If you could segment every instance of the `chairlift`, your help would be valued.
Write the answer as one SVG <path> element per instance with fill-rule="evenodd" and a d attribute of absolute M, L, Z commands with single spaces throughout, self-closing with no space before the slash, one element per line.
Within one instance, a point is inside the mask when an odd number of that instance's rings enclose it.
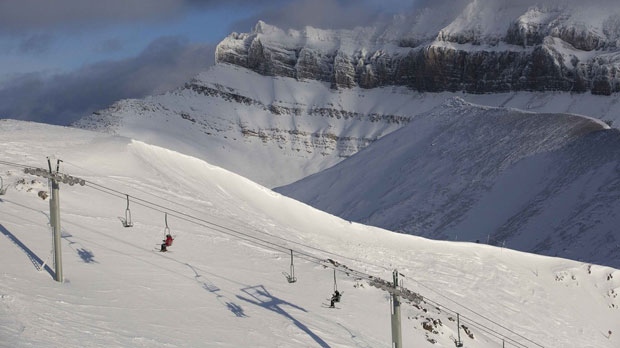
<path fill-rule="evenodd" d="M 294 273 L 293 251 L 291 248 L 290 253 L 290 261 L 291 259 L 290 268 L 290 273 L 283 272 L 284 275 L 289 283 L 295 283 L 297 280 Z"/>
<path fill-rule="evenodd" d="M 168 226 L 167 217 L 167 213 L 165 213 L 165 221 L 164 236 L 164 240 L 163 240 L 166 245 L 167 246 L 171 246 L 174 239 L 172 237 L 170 232 L 170 228 Z"/>
<path fill-rule="evenodd" d="M 341 297 L 344 292 L 342 292 L 338 291 L 338 289 L 336 279 L 336 270 L 334 267 L 333 271 L 334 287 L 334 293 L 331 298 L 331 305 L 336 302 L 340 302 Z"/>
<path fill-rule="evenodd" d="M 125 218 L 121 220 L 124 227 L 132 227 L 133 225 L 131 218 L 131 212 L 129 206 L 129 195 L 126 195 L 127 202 L 127 206 L 125 212 Z"/>
<path fill-rule="evenodd" d="M 1 175 L 0 177 L 0 195 L 4 195 L 6 192 L 8 188 L 8 186 L 6 187 L 3 186 L 3 181 Z"/>
<path fill-rule="evenodd" d="M 333 271 L 334 287 L 334 292 L 338 290 L 336 278 L 336 270 L 334 267 Z"/>

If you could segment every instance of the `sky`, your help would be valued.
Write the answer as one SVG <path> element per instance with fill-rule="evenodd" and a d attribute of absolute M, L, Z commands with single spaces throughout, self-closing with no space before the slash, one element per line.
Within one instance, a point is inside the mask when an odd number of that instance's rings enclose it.
<path fill-rule="evenodd" d="M 471 0 L 269 0 L 265 1 L 245 0 L 111 0 L 105 1 L 83 0 L 0 0 L 0 118 L 28 120 L 56 124 L 68 124 L 99 109 L 104 108 L 121 99 L 142 97 L 165 92 L 182 85 L 198 73 L 213 65 L 215 45 L 232 32 L 249 32 L 259 20 L 284 28 L 300 29 L 306 26 L 337 29 L 353 27 L 391 18 L 396 14 L 414 13 L 417 9 L 430 7 L 444 11 L 460 12 Z M 528 7 L 542 2 L 537 0 L 475 0 L 490 6 Z M 603 8 L 618 5 L 616 0 L 592 0 L 587 5 Z M 546 4 L 569 3 L 580 3 L 576 0 L 543 0 Z"/>
<path fill-rule="evenodd" d="M 55 124 L 66 124 L 124 98 L 138 98 L 174 89 L 214 63 L 214 50 L 217 43 L 232 32 L 249 32 L 259 19 L 286 28 L 300 28 L 308 25 L 325 28 L 349 28 L 373 21 L 382 16 L 390 16 L 412 7 L 413 2 L 404 0 L 275 0 L 265 1 L 241 0 L 226 1 L 198 0 L 112 0 L 108 1 L 74 0 L 43 1 L 33 0 L 1 0 L 0 5 L 0 118 L 22 119 Z"/>

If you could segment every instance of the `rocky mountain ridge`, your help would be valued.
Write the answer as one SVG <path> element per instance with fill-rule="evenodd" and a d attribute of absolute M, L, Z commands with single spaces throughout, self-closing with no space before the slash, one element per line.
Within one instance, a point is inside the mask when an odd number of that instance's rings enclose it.
<path fill-rule="evenodd" d="M 216 61 L 238 65 L 268 76 L 284 76 L 301 80 L 313 79 L 330 83 L 332 88 L 350 88 L 355 86 L 370 88 L 392 85 L 404 86 L 421 92 L 460 91 L 471 93 L 493 93 L 515 91 L 561 91 L 607 95 L 620 91 L 620 12 L 614 13 L 612 9 L 594 20 L 581 13 L 585 9 L 532 7 L 522 13 L 499 8 L 499 13 L 489 13 L 484 1 L 473 1 L 447 25 L 436 32 L 417 31 L 416 24 L 432 13 L 423 12 L 411 18 L 396 20 L 386 27 L 373 27 L 334 31 L 311 28 L 284 31 L 260 21 L 251 33 L 232 33 L 216 47 Z M 499 19 L 489 25 L 483 15 L 495 16 Z M 400 30 L 404 23 L 414 27 L 409 31 Z"/>

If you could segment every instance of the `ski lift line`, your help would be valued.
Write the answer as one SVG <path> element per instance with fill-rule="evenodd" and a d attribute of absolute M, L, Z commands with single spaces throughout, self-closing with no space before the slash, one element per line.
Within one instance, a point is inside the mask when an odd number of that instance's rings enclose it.
<path fill-rule="evenodd" d="M 204 211 L 202 211 L 198 210 L 193 207 L 183 204 L 174 201 L 165 197 L 160 196 L 151 192 L 141 189 L 137 187 L 133 187 L 130 189 L 137 191 L 138 191 L 146 195 L 152 196 L 161 200 L 178 205 L 192 211 L 200 213 Z M 119 179 L 115 178 L 110 178 L 112 179 L 122 183 L 123 182 Z"/>
<path fill-rule="evenodd" d="M 503 338 L 512 342 L 516 346 L 527 347 L 527 346 L 509 337 L 505 334 L 503 334 L 468 317 L 461 314 L 461 319 L 465 319 L 465 321 L 470 323 L 470 325 L 488 333 L 490 332 L 494 333 L 493 337 L 494 336 L 498 338 Z M 486 320 L 500 327 L 508 332 L 537 345 L 540 347 L 544 347 L 536 343 L 503 326 L 498 323 L 484 317 L 482 317 Z M 452 314 L 456 315 L 458 312 L 427 297 L 424 297 L 426 301 L 438 307 L 442 308 L 446 311 Z M 475 314 L 479 315 L 477 312 L 471 311 Z"/>
<path fill-rule="evenodd" d="M 219 225 L 172 209 L 168 211 L 163 209 L 167 208 L 149 201 L 133 197 L 136 204 L 174 217 L 227 235 L 238 238 L 243 240 L 263 247 L 275 251 L 288 254 L 293 249 L 248 234 L 231 229 L 225 226 Z M 293 250 L 299 258 L 325 267 L 331 267 L 342 273 L 349 274 L 353 274 L 359 278 L 367 280 L 371 280 L 376 277 L 351 269 L 342 270 L 325 259 L 297 250 Z M 122 193 L 112 189 L 104 188 L 113 192 L 108 192 L 103 189 L 89 185 L 87 181 L 88 186 L 101 192 L 113 195 L 120 198 Z M 180 215 L 171 214 L 170 211 L 173 211 Z M 152 205 L 158 208 L 151 207 Z"/>
<path fill-rule="evenodd" d="M 0 164 L 9 166 L 13 167 L 24 168 L 28 168 L 32 166 L 29 166 L 21 164 L 11 162 L 0 160 Z"/>
<path fill-rule="evenodd" d="M 330 255 L 335 256 L 356 262 L 361 263 L 383 269 L 387 271 L 390 270 L 386 267 L 375 264 L 370 264 L 362 260 L 354 259 L 319 248 L 311 246 L 295 241 L 268 233 L 248 226 L 252 231 L 291 243 L 297 245 L 302 246 L 305 248 L 321 252 Z M 163 206 L 135 196 L 131 196 L 134 200 L 143 202 L 161 209 L 153 209 L 162 212 L 173 212 L 190 218 L 199 220 L 209 224 L 212 224 L 218 226 L 218 224 L 172 209 Z M 90 181 L 86 181 L 87 184 L 91 184 L 108 190 L 117 194 L 117 197 L 125 197 L 127 194 Z M 233 229 L 222 225 L 221 227 L 232 231 Z M 163 199 L 167 199 L 154 195 L 156 197 Z M 169 201 L 171 202 L 175 203 L 177 202 Z"/>
<path fill-rule="evenodd" d="M 520 347 L 527 348 L 528 346 L 515 340 L 490 329 L 484 326 L 469 321 L 465 321 L 469 326 L 478 330 L 498 340 L 498 342 L 502 342 L 502 341 L 515 347 Z M 464 321 L 463 321 L 461 317 L 461 326 Z"/>
<path fill-rule="evenodd" d="M 133 196 L 134 201 L 140 201 L 136 203 L 163 213 L 168 213 L 168 215 L 172 216 L 189 221 L 189 220 L 183 218 L 187 218 L 201 222 L 210 225 L 206 227 L 214 226 L 236 234 L 243 235 L 253 239 L 260 240 L 265 242 L 269 242 L 255 236 L 240 232 L 225 226 L 211 222 L 207 220 L 200 218 L 181 212 L 177 210 L 168 208 L 158 204 Z M 114 193 L 115 196 L 120 197 L 121 193 L 124 197 L 127 195 L 113 189 L 108 188 L 98 184 L 93 184 L 100 187 L 101 187 Z M 266 235 L 276 238 L 279 238 L 270 234 Z M 307 247 L 311 247 L 299 243 L 299 244 Z M 301 251 L 295 251 L 301 254 L 303 254 Z M 93 187 L 98 190 L 104 192 L 100 189 Z M 88 182 L 86 184 L 92 184 L 94 183 Z M 287 252 L 290 248 L 286 248 Z M 142 202 L 143 204 L 139 203 Z"/>
<path fill-rule="evenodd" d="M 463 305 L 452 299 L 444 295 L 430 287 L 425 285 L 417 280 L 411 279 L 416 283 L 430 291 L 444 298 L 449 301 L 454 303 L 461 307 L 485 320 L 494 324 L 510 333 L 523 339 L 539 347 L 544 347 L 538 343 L 531 340 L 513 331 L 501 324 L 491 319 L 486 316 L 479 313 L 468 307 Z M 472 318 L 468 320 L 473 321 Z M 445 306 L 441 307 L 449 308 Z M 436 301 L 435 303 L 439 305 Z"/>
<path fill-rule="evenodd" d="M 504 334 L 496 330 L 482 324 L 469 317 L 460 314 L 461 322 L 465 321 L 471 325 L 469 326 L 475 327 L 480 330 L 485 332 L 499 339 L 504 339 L 511 342 L 516 347 L 527 347 L 527 346 Z M 445 311 L 457 316 L 458 312 L 427 297 L 424 297 L 425 301 L 431 304 L 441 308 Z M 485 318 L 485 319 L 507 331 L 511 333 L 540 347 L 544 347 L 543 346 L 526 338 L 511 330 L 504 327 L 496 322 L 490 320 Z"/>
<path fill-rule="evenodd" d="M 196 224 L 200 226 L 209 228 L 218 232 L 230 235 L 232 234 L 228 232 L 232 232 L 238 234 L 233 236 L 249 242 L 258 243 L 262 246 L 281 252 L 289 252 L 291 248 L 284 247 L 268 241 L 260 239 L 260 238 L 229 229 L 224 226 L 214 224 L 186 214 L 176 215 L 159 208 L 166 208 L 144 200 L 141 200 L 135 204 L 166 214 L 188 222 Z M 116 193 L 111 193 L 97 187 L 86 185 L 103 193 L 109 194 L 119 197 L 121 196 Z M 250 238 L 250 239 L 240 237 L 240 235 Z M 304 253 L 296 251 L 299 255 Z M 154 204 L 157 208 L 150 206 Z"/>
<path fill-rule="evenodd" d="M 474 327 L 481 331 L 483 331 L 490 335 L 494 336 L 498 339 L 502 339 L 507 342 L 516 347 L 529 347 L 525 344 L 524 344 L 509 336 L 482 324 L 478 322 L 473 321 L 472 319 L 465 316 L 461 315 L 461 322 L 465 321 L 467 323 L 472 327 Z M 540 347 L 545 348 L 541 345 L 515 333 L 514 334 L 521 336 L 520 338 Z"/>
<path fill-rule="evenodd" d="M 291 249 L 235 230 L 174 210 L 170 210 L 182 215 L 176 217 L 212 229 L 225 234 L 236 233 L 235 237 L 251 242 L 276 251 L 283 252 L 286 250 L 287 254 Z M 476 312 L 468 308 L 414 279 L 413 281 L 431 291 L 450 301 L 455 303 L 490 322 L 517 336 L 530 342 L 540 347 L 544 347 L 537 343 Z M 127 194 L 121 192 L 92 182 L 88 182 L 88 186 L 101 192 L 115 196 L 119 198 L 126 198 Z M 331 267 L 325 260 L 310 254 L 298 251 L 298 254 L 301 258 L 325 267 Z M 376 277 L 351 269 L 343 270 L 332 264 L 334 269 L 347 274 L 355 274 L 363 279 L 371 280 L 375 280 Z M 162 212 L 167 212 L 156 208 L 167 209 L 159 204 L 135 197 L 134 199 L 142 201 L 141 205 L 150 209 Z M 0 163 L 13 166 L 29 168 L 29 166 L 19 164 L 5 161 L 0 161 Z M 297 242 L 289 241 L 303 246 L 330 254 L 337 255 L 328 251 L 305 245 Z M 428 301 L 447 309 L 449 308 L 425 297 Z M 499 333 L 496 334 L 513 342 L 514 340 Z M 276 238 L 280 237 L 271 235 L 262 231 L 256 231 Z M 469 323 L 478 323 L 472 319 L 466 318 Z M 202 222 L 203 224 L 188 219 L 188 218 L 197 220 Z M 355 260 L 355 261 L 367 264 L 366 262 Z M 486 328 L 483 324 L 477 324 L 479 325 Z M 219 227 L 220 229 L 214 228 L 213 226 Z M 239 236 L 245 236 L 245 238 Z M 98 186 L 99 188 L 93 186 Z"/>
<path fill-rule="evenodd" d="M 232 235 L 232 236 L 265 248 L 279 252 L 289 252 L 291 249 L 283 247 L 267 241 L 261 240 L 255 237 L 251 239 L 245 238 L 238 236 Z M 167 213 L 166 211 L 154 208 L 142 202 L 137 202 L 136 204 L 177 218 L 200 226 L 205 227 L 224 234 L 231 235 L 231 234 L 217 227 L 210 226 L 200 222 L 196 221 L 190 220 L 185 217 Z M 100 192 L 120 197 L 117 193 L 111 193 L 97 187 L 86 185 Z M 313 258 L 301 257 L 302 259 L 319 264 L 323 264 L 320 262 Z M 245 235 L 248 237 L 253 237 L 249 235 Z M 151 205 L 153 203 L 147 202 Z"/>
<path fill-rule="evenodd" d="M 245 240 L 279 252 L 288 252 L 290 249 L 262 239 L 229 228 L 221 225 L 180 212 L 176 210 L 169 209 L 179 214 L 178 218 L 206 227 L 214 229 L 221 233 L 228 234 L 233 233 L 238 237 Z M 100 187 L 110 192 L 103 191 L 102 189 L 98 189 L 99 191 L 114 195 L 118 197 L 128 196 L 121 192 L 89 181 L 90 186 L 96 189 L 93 185 Z M 326 266 L 325 260 L 312 255 L 301 252 L 297 252 L 303 256 L 307 256 L 302 258 L 321 265 Z M 141 205 L 151 209 L 160 210 L 153 207 L 167 209 L 163 206 L 140 198 L 134 197 L 133 199 L 145 203 Z M 372 276 L 349 269 L 347 271 L 338 269 L 340 271 L 344 273 L 354 273 L 365 279 L 375 279 Z M 475 314 L 501 327 L 514 334 L 519 335 L 472 310 L 463 306 L 465 308 Z M 436 293 L 437 292 L 414 279 L 415 282 Z M 443 297 L 453 302 L 457 303 L 443 295 L 439 294 Z M 202 222 L 203 224 L 188 219 L 188 218 Z M 338 268 L 334 266 L 334 271 Z M 247 238 L 239 237 L 240 236 L 248 237 Z M 213 228 L 214 226 L 219 228 Z"/>
<path fill-rule="evenodd" d="M 354 274 L 360 278 L 368 280 L 374 279 L 374 277 L 351 269 L 343 270 L 325 260 L 306 253 L 296 251 L 299 258 L 325 267 L 333 267 L 335 276 L 335 271 L 347 274 Z M 294 250 L 269 242 L 254 237 L 252 241 L 251 240 L 237 236 L 233 236 L 254 244 L 277 252 L 288 253 Z M 497 338 L 503 338 L 512 342 L 512 339 L 504 335 L 489 328 L 483 330 L 487 327 L 481 324 L 475 325 L 476 322 L 468 318 L 462 317 L 473 327 L 475 327 L 482 331 L 488 331 L 496 333 L 491 335 Z M 229 235 L 228 228 L 224 230 L 195 221 L 189 220 L 182 216 L 174 216 L 180 219 L 204 227 Z M 434 301 L 428 301 L 451 312 L 456 313 L 456 312 Z M 516 346 L 526 347 L 525 346 L 516 342 Z M 148 208 L 152 208 L 144 204 L 140 204 Z M 99 191 L 106 192 L 101 190 Z"/>
<path fill-rule="evenodd" d="M 512 346 L 519 347 L 523 347 L 528 348 L 525 344 L 519 342 L 512 338 L 508 337 L 508 336 L 497 331 L 482 324 L 469 320 L 469 318 L 465 318 L 467 320 L 463 320 L 464 318 L 461 314 L 460 319 L 461 324 L 466 322 L 470 327 L 475 328 L 480 331 L 499 340 L 509 341 Z M 451 314 L 458 315 L 460 314 L 455 312 L 444 307 L 441 307 L 448 312 L 452 312 Z M 431 300 L 427 302 L 432 302 Z"/>
<path fill-rule="evenodd" d="M 262 246 L 279 252 L 288 253 L 291 249 L 259 238 L 254 236 L 249 235 L 215 223 L 180 212 L 176 210 L 171 209 L 169 210 L 181 215 L 176 217 L 205 227 L 210 228 L 222 233 L 229 235 L 233 233 L 238 237 L 246 241 L 258 244 Z M 513 334 L 533 343 L 542 348 L 543 346 L 526 338 L 498 323 L 482 315 L 471 309 L 464 306 L 414 279 L 412 280 L 431 291 L 457 304 L 471 312 Z M 312 255 L 297 251 L 300 255 L 308 257 L 300 257 L 303 259 L 324 266 L 329 266 L 325 260 Z M 363 279 L 370 280 L 376 278 L 374 277 L 351 269 L 345 270 L 337 269 L 341 272 L 346 274 L 353 273 Z M 146 203 L 142 205 L 148 208 L 155 209 L 146 205 L 151 205 L 163 209 L 167 208 L 160 205 L 140 198 L 134 197 L 134 199 Z M 114 193 L 119 197 L 127 195 L 117 190 L 108 188 L 102 185 L 91 183 L 97 186 L 102 187 Z M 188 219 L 188 218 L 202 222 L 203 224 Z M 247 238 L 239 237 L 239 235 L 247 237 Z M 448 308 L 445 305 L 440 307 Z M 334 271 L 338 268 L 334 266 Z M 466 318 L 472 322 L 472 319 Z M 159 212 L 166 212 L 161 210 Z M 246 239 L 251 238 L 252 240 Z"/>
<path fill-rule="evenodd" d="M 469 321 L 465 321 L 469 326 L 478 330 L 500 341 L 503 341 L 515 347 L 522 347 L 527 348 L 528 346 L 502 334 L 487 327 L 483 325 L 473 322 Z M 464 321 L 461 315 L 461 325 Z"/>

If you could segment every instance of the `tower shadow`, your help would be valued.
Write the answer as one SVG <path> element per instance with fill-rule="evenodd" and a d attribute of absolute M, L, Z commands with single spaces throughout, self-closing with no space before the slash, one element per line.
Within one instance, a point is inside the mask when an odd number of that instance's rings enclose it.
<path fill-rule="evenodd" d="M 0 232 L 6 236 L 27 255 L 29 259 L 33 264 L 37 270 L 37 271 L 41 271 L 42 267 L 55 279 L 55 273 L 48 265 L 44 263 L 42 259 L 37 255 L 1 224 L 0 225 Z"/>
<path fill-rule="evenodd" d="M 237 296 L 239 299 L 264 308 L 281 315 L 289 319 L 300 329 L 308 335 L 323 348 L 329 348 L 330 346 L 321 338 L 317 335 L 305 325 L 282 308 L 282 306 L 287 306 L 306 312 L 306 310 L 300 307 L 273 296 L 265 289 L 263 285 L 259 285 L 255 286 L 249 287 L 240 290 L 248 295 L 252 299 L 241 296 Z"/>

